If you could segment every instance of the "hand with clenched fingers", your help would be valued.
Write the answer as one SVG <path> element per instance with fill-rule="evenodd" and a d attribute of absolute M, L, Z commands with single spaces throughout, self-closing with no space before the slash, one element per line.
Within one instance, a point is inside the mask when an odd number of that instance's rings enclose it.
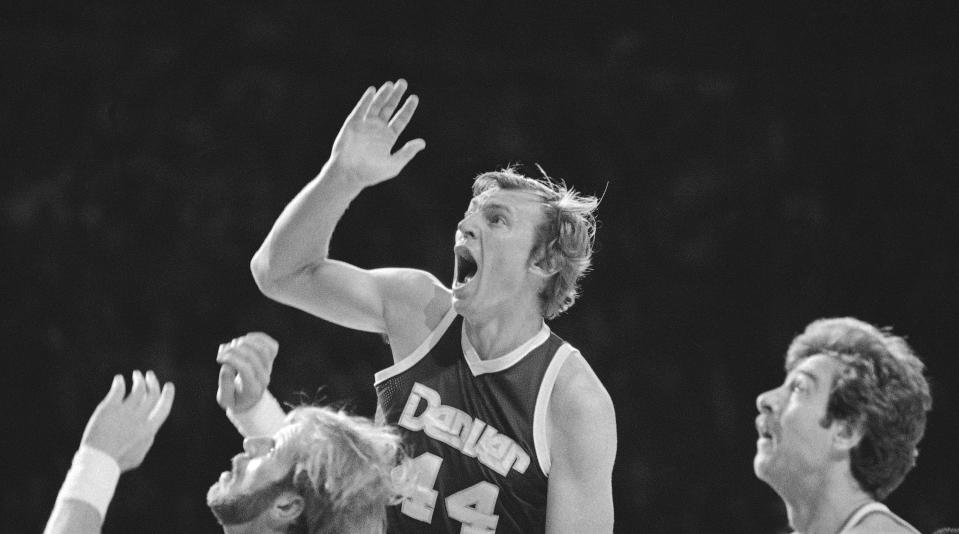
<path fill-rule="evenodd" d="M 100 450 L 115 459 L 123 472 L 136 468 L 142 463 L 154 440 L 156 434 L 170 413 L 175 392 L 173 384 L 168 382 L 161 387 L 153 371 L 147 371 L 145 377 L 139 370 L 132 373 L 132 387 L 125 399 L 126 384 L 122 375 L 115 376 L 108 393 L 95 410 L 86 426 L 81 443 Z"/>
<path fill-rule="evenodd" d="M 252 408 L 261 397 L 269 384 L 273 363 L 278 351 L 278 342 L 265 333 L 255 332 L 234 339 L 228 343 L 220 345 L 216 361 L 221 364 L 217 394 L 217 402 L 223 409 L 232 409 L 234 413 L 242 413 Z"/>
<path fill-rule="evenodd" d="M 409 141 L 393 154 L 392 148 L 412 117 L 418 103 L 418 96 L 410 95 L 400 107 L 399 104 L 407 88 L 407 81 L 400 79 L 395 82 L 386 82 L 377 90 L 372 87 L 368 88 L 347 118 L 333 144 L 330 163 L 364 187 L 395 177 L 416 154 L 425 148 L 425 141 L 419 138 Z"/>

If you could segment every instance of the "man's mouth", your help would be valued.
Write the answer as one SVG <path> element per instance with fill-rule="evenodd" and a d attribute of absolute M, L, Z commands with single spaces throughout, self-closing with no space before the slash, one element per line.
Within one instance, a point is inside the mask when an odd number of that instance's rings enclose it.
<path fill-rule="evenodd" d="M 228 474 L 230 479 L 235 479 L 238 475 L 242 466 L 240 465 L 244 455 L 242 454 L 238 454 L 231 459 L 231 469 L 223 473 Z"/>
<path fill-rule="evenodd" d="M 760 439 L 772 440 L 774 436 L 773 435 L 765 421 L 762 421 L 757 419 L 756 424 L 757 431 Z"/>
<path fill-rule="evenodd" d="M 454 247 L 454 252 L 456 261 L 455 268 L 455 272 L 454 289 L 468 284 L 477 273 L 478 267 L 477 263 L 469 249 L 462 245 Z"/>

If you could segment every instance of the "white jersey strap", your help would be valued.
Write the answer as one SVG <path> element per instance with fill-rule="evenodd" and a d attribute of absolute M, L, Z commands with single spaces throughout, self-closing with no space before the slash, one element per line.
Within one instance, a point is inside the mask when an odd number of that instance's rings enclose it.
<path fill-rule="evenodd" d="M 414 351 L 404 358 L 390 366 L 379 371 L 374 374 L 374 386 L 388 379 L 398 375 L 404 372 L 412 367 L 426 356 L 430 351 L 440 340 L 456 317 L 457 314 L 452 304 L 445 315 L 441 320 L 439 324 L 434 328 Z"/>
<path fill-rule="evenodd" d="M 557 377 L 563 365 L 570 355 L 576 350 L 568 343 L 564 343 L 556 352 L 547 369 L 541 382 L 535 405 L 533 419 L 533 436 L 535 452 L 542 472 L 548 477 L 551 464 L 550 457 L 550 451 L 547 428 L 549 404 Z"/>
<path fill-rule="evenodd" d="M 874 513 L 878 513 L 888 517 L 903 527 L 908 529 L 915 534 L 920 534 L 919 531 L 903 519 L 892 512 L 887 506 L 880 502 L 872 501 L 862 506 L 854 512 L 852 516 L 845 523 L 839 534 L 845 534 L 849 532 L 863 520 L 867 516 Z"/>

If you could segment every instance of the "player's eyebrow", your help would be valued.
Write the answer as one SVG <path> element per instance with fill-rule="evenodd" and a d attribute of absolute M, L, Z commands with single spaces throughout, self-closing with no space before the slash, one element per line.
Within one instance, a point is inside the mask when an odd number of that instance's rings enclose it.
<path fill-rule="evenodd" d="M 500 210 L 505 212 L 511 215 L 514 213 L 512 208 L 508 205 L 496 202 L 490 202 L 483 205 L 482 209 L 485 211 Z"/>

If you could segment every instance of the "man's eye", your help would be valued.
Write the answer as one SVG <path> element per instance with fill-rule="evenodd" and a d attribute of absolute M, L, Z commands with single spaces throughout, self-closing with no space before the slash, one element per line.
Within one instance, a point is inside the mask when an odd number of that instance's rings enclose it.
<path fill-rule="evenodd" d="M 805 388 L 801 381 L 798 380 L 794 381 L 790 384 L 790 391 L 795 392 L 801 392 L 805 391 Z"/>
<path fill-rule="evenodd" d="M 492 215 L 488 217 L 488 220 L 490 224 L 499 224 L 505 222 L 504 218 L 502 216 L 498 215 Z"/>

